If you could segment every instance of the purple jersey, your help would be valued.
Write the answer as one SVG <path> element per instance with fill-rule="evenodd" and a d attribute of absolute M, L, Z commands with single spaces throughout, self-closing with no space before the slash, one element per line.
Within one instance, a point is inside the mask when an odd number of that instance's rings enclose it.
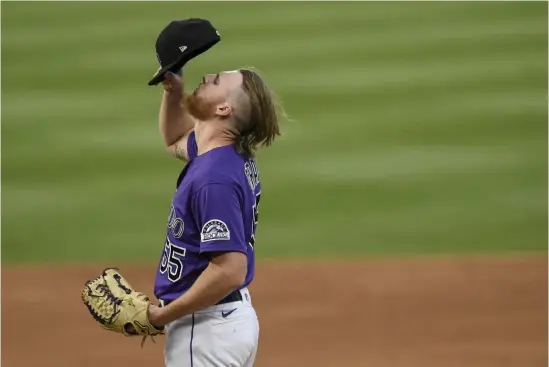
<path fill-rule="evenodd" d="M 248 263 L 247 277 L 241 287 L 246 287 L 253 280 L 255 263 L 254 254 L 255 231 L 258 221 L 258 208 L 261 190 L 256 160 L 248 159 L 238 153 L 232 145 L 216 148 L 198 156 L 194 131 L 189 136 L 187 147 L 189 161 L 178 178 L 176 191 L 172 201 L 167 224 L 167 234 L 162 255 L 157 272 L 154 289 L 155 296 L 164 301 L 171 301 L 179 297 L 189 289 L 209 263 L 210 252 L 240 252 L 247 255 Z"/>

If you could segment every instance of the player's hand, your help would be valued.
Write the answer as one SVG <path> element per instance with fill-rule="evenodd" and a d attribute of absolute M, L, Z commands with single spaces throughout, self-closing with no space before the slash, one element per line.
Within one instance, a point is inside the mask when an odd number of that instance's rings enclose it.
<path fill-rule="evenodd" d="M 181 94 L 182 92 L 182 87 L 183 83 L 182 81 L 182 77 L 169 71 L 165 74 L 165 78 L 162 82 L 162 85 L 165 91 L 169 93 L 177 94 Z"/>
<path fill-rule="evenodd" d="M 155 326 L 159 326 L 157 327 L 163 326 L 164 323 L 162 322 L 163 312 L 162 308 L 159 307 L 151 304 L 148 309 L 148 316 L 149 322 Z"/>

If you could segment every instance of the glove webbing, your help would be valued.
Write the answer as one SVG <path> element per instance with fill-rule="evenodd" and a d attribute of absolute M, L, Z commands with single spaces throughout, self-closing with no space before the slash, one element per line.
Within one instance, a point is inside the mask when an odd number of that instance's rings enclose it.
<path fill-rule="evenodd" d="M 121 299 L 117 298 L 113 295 L 105 284 L 99 284 L 96 289 L 100 290 L 103 295 L 107 298 L 108 303 L 107 305 L 113 307 L 113 311 L 111 317 L 108 319 L 97 313 L 95 311 L 89 302 L 85 300 L 82 295 L 82 299 L 89 311 L 92 315 L 94 319 L 103 325 L 111 324 L 114 319 L 119 313 L 118 305 L 120 305 L 122 301 Z M 93 292 L 92 288 L 90 288 L 88 284 L 92 283 L 93 281 L 90 281 L 85 284 L 88 285 L 88 296 L 93 297 L 97 297 Z M 94 281 L 98 280 L 103 277 L 97 277 Z"/>

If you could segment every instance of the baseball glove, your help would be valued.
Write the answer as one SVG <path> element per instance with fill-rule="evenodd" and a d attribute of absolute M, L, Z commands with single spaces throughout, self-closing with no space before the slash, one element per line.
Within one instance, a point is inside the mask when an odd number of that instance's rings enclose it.
<path fill-rule="evenodd" d="M 126 336 L 143 336 L 141 348 L 149 335 L 154 342 L 152 337 L 164 333 L 162 328 L 156 327 L 149 322 L 148 315 L 148 308 L 150 304 L 150 300 L 145 294 L 135 291 L 119 272 L 117 268 L 108 268 L 103 271 L 101 275 L 94 279 L 86 282 L 81 296 L 83 302 L 87 307 L 90 313 L 102 328 L 122 334 Z"/>

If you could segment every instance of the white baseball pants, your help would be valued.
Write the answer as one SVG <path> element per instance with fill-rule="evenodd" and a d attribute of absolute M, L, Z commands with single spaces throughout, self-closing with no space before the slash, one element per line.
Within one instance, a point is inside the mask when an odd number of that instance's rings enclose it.
<path fill-rule="evenodd" d="M 232 302 L 213 306 L 190 315 L 185 316 L 171 323 L 166 326 L 165 367 L 252 367 L 257 353 L 259 332 L 258 318 L 251 302 L 251 298 L 248 290 L 245 288 L 240 291 L 242 295 L 242 301 Z"/>

